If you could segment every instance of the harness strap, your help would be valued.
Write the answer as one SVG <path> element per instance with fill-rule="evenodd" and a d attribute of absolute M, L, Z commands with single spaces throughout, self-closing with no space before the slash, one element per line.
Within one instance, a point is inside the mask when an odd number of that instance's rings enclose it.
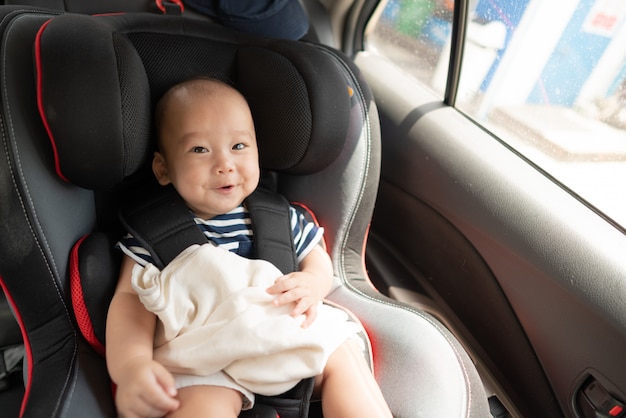
<path fill-rule="evenodd" d="M 250 214 L 254 236 L 254 251 L 257 258 L 269 261 L 285 274 L 296 271 L 298 266 L 290 221 L 288 201 L 281 195 L 265 188 L 259 187 L 245 200 Z"/>
<path fill-rule="evenodd" d="M 192 245 L 208 243 L 208 239 L 194 221 L 187 206 L 171 184 L 164 187 L 158 185 L 143 190 L 121 209 L 120 218 L 123 225 L 150 253 L 157 268 L 162 269 L 185 249 Z M 252 223 L 254 238 L 254 253 L 256 258 L 269 261 L 285 274 L 297 270 L 297 259 L 291 230 L 288 201 L 281 195 L 263 187 L 258 187 L 246 200 Z"/>
<path fill-rule="evenodd" d="M 171 184 L 164 187 L 160 186 L 144 188 L 128 205 L 121 206 L 120 218 L 123 225 L 142 245 L 151 255 L 157 268 L 161 270 L 179 254 L 185 249 L 194 244 L 202 244 L 209 241 L 195 223 L 185 203 Z"/>

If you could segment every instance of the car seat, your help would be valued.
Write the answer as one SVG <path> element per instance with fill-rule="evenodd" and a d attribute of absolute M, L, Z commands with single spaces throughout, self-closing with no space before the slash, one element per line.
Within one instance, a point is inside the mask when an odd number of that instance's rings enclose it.
<path fill-rule="evenodd" d="M 208 75 L 231 80 L 249 100 L 256 126 L 262 167 L 272 172 L 275 186 L 281 194 L 310 208 L 324 228 L 327 247 L 334 263 L 336 286 L 327 299 L 348 308 L 362 323 L 371 340 L 374 373 L 395 417 L 488 417 L 487 395 L 472 361 L 451 333 L 430 315 L 384 297 L 371 286 L 364 267 L 364 245 L 376 194 L 379 174 L 380 142 L 376 109 L 370 92 L 355 66 L 338 52 L 313 43 L 263 39 L 230 31 L 208 21 L 143 13 L 90 16 L 19 6 L 0 6 L 0 76 L 2 151 L 0 158 L 0 281 L 18 321 L 26 349 L 23 399 L 20 417 L 115 417 L 111 386 L 102 352 L 104 348 L 103 326 L 112 287 L 117 279 L 117 256 L 106 249 L 122 231 L 116 216 L 118 204 L 148 181 L 152 136 L 152 106 L 168 87 L 191 76 Z M 104 249 L 106 257 L 80 257 L 85 239 L 98 233 L 102 239 L 91 245 Z M 86 271 L 94 272 L 87 282 L 81 280 Z"/>

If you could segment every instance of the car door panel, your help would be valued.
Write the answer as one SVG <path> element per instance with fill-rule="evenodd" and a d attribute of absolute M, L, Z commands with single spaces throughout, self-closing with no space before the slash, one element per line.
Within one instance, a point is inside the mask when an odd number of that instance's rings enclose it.
<path fill-rule="evenodd" d="M 626 380 L 626 305 L 623 301 L 626 294 L 626 236 L 601 215 L 529 162 L 452 107 L 444 106 L 441 99 L 380 57 L 362 52 L 356 59 L 373 89 L 380 115 L 382 130 L 382 178 L 368 246 L 368 262 L 373 282 L 384 291 L 400 286 L 427 295 L 476 356 L 494 375 L 505 395 L 522 416 L 574 416 L 574 392 L 589 375 L 596 376 L 617 397 L 623 399 Z M 409 278 L 385 277 L 394 263 L 408 266 L 394 271 Z"/>

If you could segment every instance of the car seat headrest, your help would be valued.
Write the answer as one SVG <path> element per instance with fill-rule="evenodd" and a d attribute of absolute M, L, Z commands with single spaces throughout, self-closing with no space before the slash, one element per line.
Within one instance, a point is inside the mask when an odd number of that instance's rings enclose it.
<path fill-rule="evenodd" d="M 337 158 L 346 138 L 350 117 L 350 94 L 345 75 L 322 49 L 314 45 L 295 41 L 260 39 L 241 35 L 206 22 L 166 16 L 107 16 L 61 15 L 50 20 L 41 27 L 36 40 L 35 55 L 39 112 L 52 144 L 57 173 L 64 179 L 83 188 L 101 189 L 114 187 L 149 165 L 154 148 L 153 105 L 169 87 L 183 80 L 202 75 L 216 77 L 233 83 L 247 98 L 254 118 L 262 168 L 294 174 L 306 174 L 321 170 Z"/>

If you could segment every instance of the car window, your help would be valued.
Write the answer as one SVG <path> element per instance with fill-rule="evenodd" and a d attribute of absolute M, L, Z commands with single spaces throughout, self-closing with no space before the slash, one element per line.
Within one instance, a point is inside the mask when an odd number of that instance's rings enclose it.
<path fill-rule="evenodd" d="M 455 106 L 546 172 L 582 199 L 618 224 L 626 226 L 626 53 L 626 1 L 620 0 L 478 0 L 470 1 L 460 77 Z M 365 49 L 392 61 L 443 98 L 447 79 L 454 1 L 450 0 L 388 0 L 370 22 L 365 43 Z"/>

